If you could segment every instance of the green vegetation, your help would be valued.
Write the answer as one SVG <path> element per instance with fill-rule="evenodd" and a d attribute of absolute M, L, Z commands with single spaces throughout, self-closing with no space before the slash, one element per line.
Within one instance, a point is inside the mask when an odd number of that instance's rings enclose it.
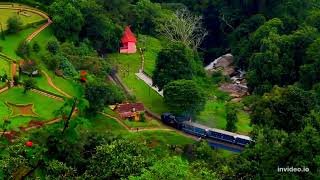
<path fill-rule="evenodd" d="M 161 96 L 147 85 L 141 80 L 137 79 L 137 76 L 135 75 L 139 70 L 139 68 L 141 64 L 141 59 L 139 55 L 139 54 L 128 55 L 122 54 L 113 54 L 108 58 L 112 60 L 115 65 L 118 66 L 118 74 L 125 84 L 132 92 L 138 101 L 139 101 L 143 102 L 145 106 L 154 112 L 160 114 L 164 112 L 168 111 L 168 109 L 165 105 Z"/>
<path fill-rule="evenodd" d="M 147 75 L 151 77 L 155 68 L 156 63 L 156 59 L 158 54 L 162 48 L 161 41 L 153 37 L 139 34 L 138 38 L 139 40 L 138 45 L 140 48 L 144 48 L 145 46 L 144 53 L 144 59 L 145 57 L 144 66 L 144 71 Z"/>
<path fill-rule="evenodd" d="M 125 123 L 128 127 L 135 128 L 160 128 L 164 126 L 159 122 L 156 120 L 152 119 L 149 119 L 144 122 L 138 122 L 126 120 L 124 120 L 124 125 Z"/>
<path fill-rule="evenodd" d="M 30 12 L 26 12 L 25 10 L 25 15 L 20 14 L 19 17 L 20 18 L 22 22 L 22 26 L 26 26 L 25 25 L 37 22 L 44 20 L 43 17 L 37 14 Z M 1 9 L 0 14 L 0 22 L 3 26 L 3 30 L 6 30 L 7 28 L 7 21 L 10 17 L 17 16 L 17 14 L 18 10 L 5 9 Z M 0 4 L 0 7 L 4 5 Z"/>
<path fill-rule="evenodd" d="M 23 30 L 15 34 L 6 35 L 6 36 L 5 40 L 4 40 L 0 38 L 0 44 L 5 44 L 5 46 L 2 46 L 2 53 L 3 53 L 14 59 L 19 60 L 20 58 L 16 55 L 15 51 L 18 47 L 20 43 L 21 42 L 25 40 L 36 28 L 30 28 Z"/>
<path fill-rule="evenodd" d="M 39 87 L 51 92 L 65 94 L 61 91 L 77 97 L 70 98 L 63 102 L 30 91 L 24 95 L 22 87 L 14 87 L 0 94 L 0 125 L 3 132 L 0 137 L 0 179 L 161 179 L 264 179 L 268 177 L 274 179 L 319 179 L 320 155 L 320 75 L 320 12 L 320 1 L 310 0 L 256 1 L 251 0 L 237 1 L 212 0 L 206 1 L 184 0 L 139 0 L 135 1 L 123 0 L 102 1 L 98 0 L 79 1 L 51 0 L 40 1 L 28 0 L 18 0 L 47 10 L 54 23 L 28 44 L 22 44 L 27 36 L 39 27 L 22 27 L 23 31 L 13 34 L 1 33 L 0 52 L 17 60 L 33 60 L 40 70 L 47 72 L 52 79 L 52 85 L 43 77 L 31 77 Z M 143 102 L 146 107 L 158 114 L 169 111 L 181 114 L 187 111 L 196 116 L 195 120 L 203 124 L 249 135 L 254 141 L 240 154 L 212 150 L 206 141 L 195 141 L 181 134 L 177 131 L 149 130 L 138 132 L 128 131 L 114 120 L 99 114 L 100 110 L 115 115 L 105 108 L 110 104 L 122 103 L 126 101 Z M 219 84 L 225 82 L 231 82 L 233 78 L 218 74 L 208 75 L 203 69 L 202 62 L 206 63 L 229 52 L 233 53 L 235 70 L 239 69 L 246 73 L 243 84 L 247 83 L 250 96 L 237 103 L 233 103 L 232 97 L 218 90 Z M 163 98 L 135 76 L 141 66 L 141 58 L 139 53 L 128 55 L 118 54 L 121 37 L 124 27 L 129 25 L 138 38 L 138 48 L 142 48 L 145 56 L 145 72 L 152 77 L 156 85 L 162 89 L 172 88 Z M 34 111 L 41 117 L 8 117 L 12 114 L 5 102 L 16 104 L 34 104 Z M 64 121 L 26 132 L 19 131 L 19 126 L 27 126 L 31 120 L 44 121 L 58 117 L 62 117 Z M 114 75 L 115 71 L 129 89 L 131 95 L 124 98 L 122 90 L 109 82 L 106 75 Z M 160 123 L 148 120 L 144 122 L 123 121 L 131 127 L 161 127 Z M 308 172 L 279 173 L 276 167 L 290 167 L 309 168 Z M 0 21 L 2 26 L 13 14 L 0 8 Z M 1 58 L 0 63 L 2 73 L 11 69 Z M 23 75 L 20 80 L 15 76 L 15 85 L 24 82 L 27 76 Z M 14 113 L 31 115 L 15 107 Z M 56 38 L 55 43 L 47 43 Z M 72 116 L 73 109 L 78 111 Z"/>
<path fill-rule="evenodd" d="M 63 102 L 58 101 L 35 93 L 33 92 L 29 92 L 26 94 L 23 93 L 23 89 L 21 88 L 13 88 L 1 94 L 0 95 L 0 116 L 0 124 L 2 124 L 4 119 L 5 118 L 9 118 L 10 122 L 11 122 L 9 126 L 10 129 L 15 129 L 21 126 L 26 126 L 30 120 L 36 120 L 43 121 L 50 120 L 56 118 L 56 115 L 53 113 L 62 106 Z M 10 110 L 6 104 L 5 103 L 5 102 L 9 102 L 15 104 L 34 104 L 34 107 L 35 113 L 39 114 L 39 117 L 35 118 L 36 117 L 17 117 L 11 118 L 10 115 Z"/>
<path fill-rule="evenodd" d="M 3 56 L 0 56 L 0 76 L 2 76 L 6 74 L 8 77 L 11 77 L 11 67 L 10 62 L 9 62 L 5 59 L 1 57 Z"/>

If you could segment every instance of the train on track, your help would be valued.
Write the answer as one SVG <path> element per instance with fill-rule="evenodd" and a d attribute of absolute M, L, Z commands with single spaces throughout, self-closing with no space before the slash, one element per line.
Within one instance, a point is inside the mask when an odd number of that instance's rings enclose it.
<path fill-rule="evenodd" d="M 181 130 L 186 133 L 199 137 L 208 139 L 209 140 L 214 140 L 226 143 L 243 147 L 248 144 L 252 143 L 253 142 L 251 138 L 247 136 L 241 135 L 223 130 L 218 129 L 214 128 L 210 128 L 203 125 L 192 122 L 188 120 L 188 118 L 180 116 L 175 116 L 171 113 L 163 113 L 161 116 L 161 121 L 166 124 L 175 128 Z"/>

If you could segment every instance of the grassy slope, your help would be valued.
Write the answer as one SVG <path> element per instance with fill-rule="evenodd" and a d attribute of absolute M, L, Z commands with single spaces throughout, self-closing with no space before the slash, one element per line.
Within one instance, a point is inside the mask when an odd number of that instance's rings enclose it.
<path fill-rule="evenodd" d="M 91 119 L 92 125 L 95 129 L 96 130 L 100 132 L 108 132 L 108 131 L 122 136 L 126 138 L 130 138 L 142 140 L 154 140 L 160 142 L 158 143 L 167 144 L 173 144 L 178 145 L 189 144 L 194 142 L 192 139 L 185 137 L 174 132 L 154 131 L 149 131 L 134 133 L 130 133 L 126 130 L 114 120 L 109 118 L 107 118 L 101 115 L 99 115 L 96 117 Z"/>
<path fill-rule="evenodd" d="M 24 41 L 36 28 L 30 28 L 19 32 L 16 34 L 11 34 L 6 36 L 5 39 L 5 40 L 0 39 L 0 46 L 4 47 L 3 48 L 2 54 L 3 53 L 14 59 L 18 60 L 21 58 L 17 56 L 15 52 L 20 42 Z"/>
<path fill-rule="evenodd" d="M 46 91 L 51 92 L 58 95 L 63 95 L 60 93 L 55 89 L 48 84 L 47 78 L 43 75 L 38 77 L 33 77 L 33 78 L 36 82 L 37 87 L 38 87 Z M 22 81 L 25 79 L 29 78 L 28 77 L 27 75 L 21 75 L 20 77 Z"/>
<path fill-rule="evenodd" d="M 144 69 L 145 73 L 149 75 L 151 77 L 155 68 L 157 55 L 160 51 L 162 48 L 161 42 L 157 39 L 149 36 L 141 35 L 139 37 L 139 42 L 138 46 L 143 46 L 145 47 L 144 58 L 145 56 Z"/>
<path fill-rule="evenodd" d="M 109 57 L 119 68 L 119 73 L 118 73 L 120 77 L 127 86 L 128 88 L 132 90 L 137 99 L 137 101 L 140 101 L 144 103 L 146 107 L 147 107 L 156 113 L 160 114 L 164 112 L 168 111 L 168 109 L 164 103 L 163 98 L 141 80 L 140 80 L 136 77 L 135 73 L 137 73 L 139 69 L 141 63 L 139 54 L 126 55 L 122 54 L 114 54 Z"/>
<path fill-rule="evenodd" d="M 1 94 L 0 95 L 0 125 L 1 125 L 4 117 L 9 117 L 10 113 L 10 111 L 6 105 L 4 104 L 7 100 L 8 101 L 15 104 L 34 104 L 35 112 L 41 116 L 39 118 L 21 117 L 14 118 L 10 119 L 11 123 L 10 127 L 12 128 L 16 128 L 22 125 L 26 125 L 29 121 L 33 119 L 42 120 L 49 120 L 55 118 L 55 116 L 54 111 L 55 111 L 60 108 L 63 104 L 64 103 L 32 92 L 28 92 L 27 94 L 24 94 L 22 88 L 13 88 Z"/>
<path fill-rule="evenodd" d="M 52 38 L 55 38 L 54 34 L 53 36 L 53 31 L 50 25 L 49 27 L 48 27 L 39 33 L 31 42 L 31 44 L 35 43 L 36 41 L 40 46 L 40 50 L 39 54 L 41 54 L 45 53 L 46 49 L 47 42 Z"/>
<path fill-rule="evenodd" d="M 0 76 L 1 76 L 5 74 L 7 74 L 10 78 L 10 64 L 9 62 L 5 60 L 0 57 Z"/>

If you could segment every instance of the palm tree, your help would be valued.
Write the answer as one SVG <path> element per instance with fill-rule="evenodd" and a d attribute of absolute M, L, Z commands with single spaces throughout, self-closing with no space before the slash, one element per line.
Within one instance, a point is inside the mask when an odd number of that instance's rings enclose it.
<path fill-rule="evenodd" d="M 89 104 L 87 100 L 83 98 L 82 98 L 72 97 L 74 98 L 66 99 L 64 104 L 63 105 L 57 112 L 59 114 L 60 114 L 65 121 L 64 125 L 64 129 L 63 129 L 62 133 L 63 135 L 65 131 L 69 126 L 69 122 L 72 117 L 73 114 L 77 111 L 82 112 L 89 107 Z M 71 107 L 71 111 L 70 109 Z"/>

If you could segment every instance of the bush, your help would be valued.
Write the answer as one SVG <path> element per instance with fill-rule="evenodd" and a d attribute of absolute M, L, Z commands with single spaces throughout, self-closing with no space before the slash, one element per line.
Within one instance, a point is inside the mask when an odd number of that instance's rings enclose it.
<path fill-rule="evenodd" d="M 31 49 L 29 44 L 24 41 L 20 43 L 16 51 L 16 54 L 22 58 L 27 59 L 28 59 L 28 58 L 30 55 L 30 49 Z"/>
<path fill-rule="evenodd" d="M 33 45 L 33 47 L 32 47 L 34 52 L 38 53 L 40 50 L 40 46 L 36 41 Z"/>
<path fill-rule="evenodd" d="M 58 40 L 54 39 L 52 39 L 48 41 L 47 45 L 47 49 L 50 53 L 55 54 L 59 51 L 59 45 L 60 47 Z"/>
<path fill-rule="evenodd" d="M 31 89 L 36 87 L 36 81 L 34 79 L 30 78 L 26 79 L 23 83 L 24 89 L 24 93 L 27 93 L 27 91 L 31 90 Z"/>
<path fill-rule="evenodd" d="M 61 55 L 59 56 L 60 60 L 59 69 L 61 69 L 62 70 L 64 75 L 70 77 L 74 77 L 77 73 L 77 72 L 73 65 L 71 64 L 67 58 Z"/>
<path fill-rule="evenodd" d="M 23 23 L 20 17 L 15 15 L 15 16 L 8 17 L 10 18 L 7 21 L 8 33 L 16 33 L 21 30 Z"/>

